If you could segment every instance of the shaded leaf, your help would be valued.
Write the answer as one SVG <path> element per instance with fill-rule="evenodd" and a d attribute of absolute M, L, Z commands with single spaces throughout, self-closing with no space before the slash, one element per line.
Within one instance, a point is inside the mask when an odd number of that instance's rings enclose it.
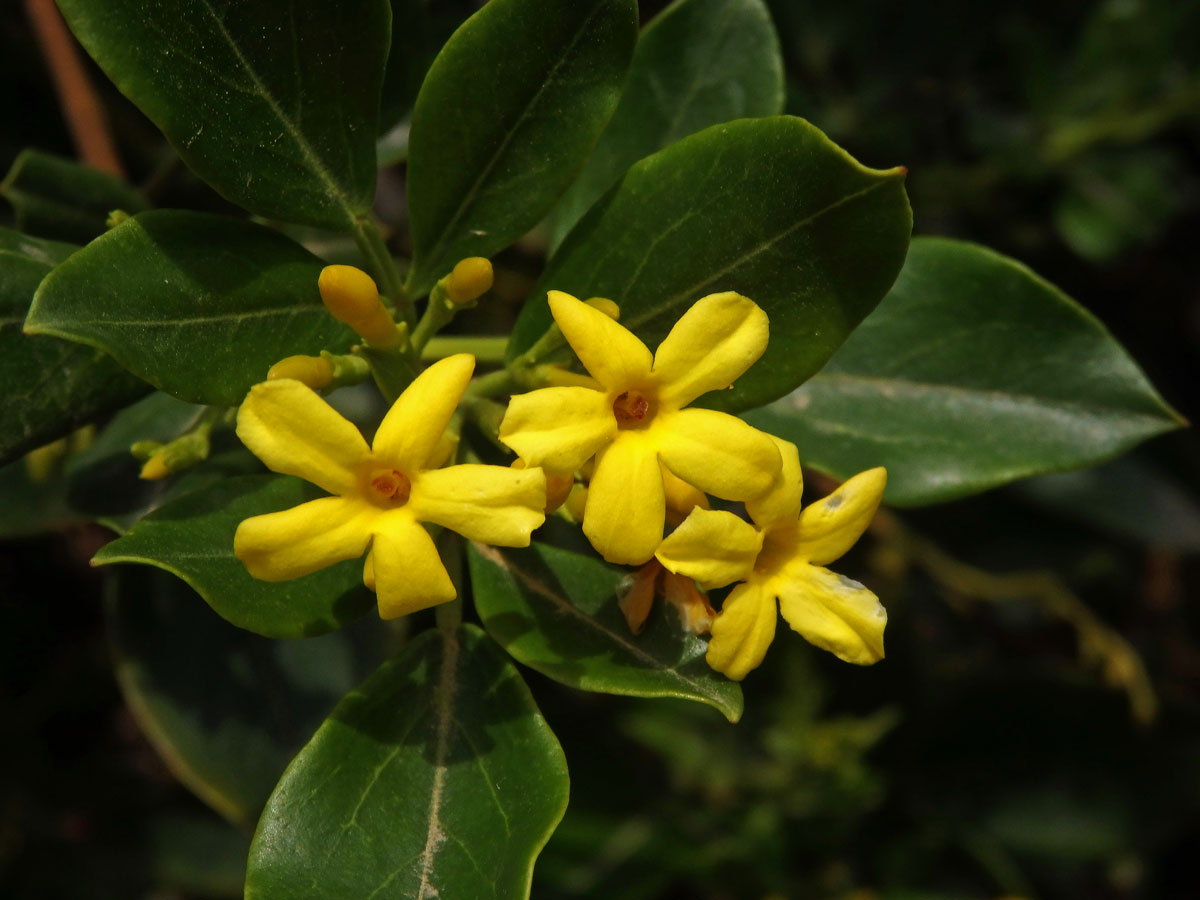
<path fill-rule="evenodd" d="M 275 641 L 248 633 L 221 620 L 187 585 L 166 573 L 140 568 L 121 570 L 110 585 L 106 610 L 114 647 L 116 674 L 124 696 L 144 732 L 175 775 L 205 802 L 237 824 L 252 825 L 292 756 L 305 744 L 336 703 L 385 657 L 392 639 L 377 619 L 328 635 L 292 641 Z"/>
<path fill-rule="evenodd" d="M 390 9 L 387 0 L 345 0 L 336 4 L 308 3 L 301 6 L 201 0 L 148 4 L 135 0 L 63 0 L 58 4 L 74 34 L 120 90 L 160 128 L 186 163 L 222 195 L 258 215 L 346 230 L 371 208 L 375 182 L 375 151 L 380 90 L 389 41 Z"/>
<path fill-rule="evenodd" d="M 151 211 L 131 218 L 75 254 L 41 285 L 25 326 L 28 331 L 66 338 L 106 350 L 128 369 L 165 392 L 190 402 L 237 406 L 251 385 L 264 379 L 270 366 L 285 356 L 348 347 L 355 335 L 325 311 L 316 286 L 323 263 L 291 240 L 269 228 L 223 216 L 181 211 Z"/>
<path fill-rule="evenodd" d="M 736 723 L 744 707 L 740 686 L 710 669 L 704 659 L 707 642 L 683 629 L 674 616 L 663 613 L 661 602 L 642 635 L 632 636 L 616 601 L 626 572 L 592 556 L 535 542 L 528 550 L 503 549 L 471 544 L 469 558 L 475 605 L 488 632 L 518 661 L 569 686 L 591 691 L 645 697 L 678 697 L 708 704 Z"/>
<path fill-rule="evenodd" d="M 345 625 L 374 606 L 374 596 L 362 584 L 362 560 L 349 560 L 297 579 L 280 582 L 262 582 L 251 577 L 233 551 L 233 536 L 242 519 L 295 506 L 325 494 L 314 486 L 294 477 L 271 475 L 252 475 L 226 479 L 179 497 L 151 513 L 122 536 L 104 546 L 93 558 L 93 564 L 134 563 L 154 566 L 175 574 L 194 588 L 217 613 L 233 624 L 268 637 L 289 638 L 320 634 Z"/>
<path fill-rule="evenodd" d="M 581 173 L 556 207 L 550 222 L 550 247 L 556 247 L 584 213 L 636 161 L 703 128 L 738 118 L 774 115 L 783 111 L 783 68 L 778 40 L 768 11 L 762 0 L 678 0 L 653 19 L 640 34 L 619 106 Z"/>
<path fill-rule="evenodd" d="M 109 212 L 119 209 L 132 214 L 144 210 L 147 205 L 141 194 L 113 175 L 73 161 L 28 148 L 18 155 L 0 187 L 0 193 L 13 205 L 15 224 L 20 231 L 54 239 L 85 243 L 104 232 Z"/>
<path fill-rule="evenodd" d="M 53 337 L 25 335 L 23 325 L 39 284 L 53 268 L 77 249 L 69 245 L 32 238 L 0 227 L 0 381 L 5 387 L 5 402 L 0 408 L 0 464 L 13 460 L 24 453 L 56 439 L 150 391 L 149 385 L 125 371 L 110 357 L 95 349 Z"/>
<path fill-rule="evenodd" d="M 1179 427 L 1180 421 L 1121 347 L 1091 314 L 1019 263 L 980 246 L 941 238 L 915 239 L 905 267 L 889 296 L 818 375 L 789 397 L 747 416 L 751 422 L 796 443 L 803 461 L 840 478 L 879 464 L 888 468 L 887 501 L 901 506 L 949 500 L 1029 475 L 1085 466 L 1108 459 L 1149 437 Z"/>
<path fill-rule="evenodd" d="M 724 123 L 684 139 L 634 165 L 611 192 L 584 217 L 552 259 L 521 314 L 510 343 L 510 361 L 530 347 L 552 324 L 545 292 L 553 288 L 584 298 L 602 295 L 619 303 L 623 323 L 654 348 L 691 304 L 709 293 L 734 290 L 756 301 L 770 316 L 771 340 L 765 355 L 727 391 L 707 395 L 705 404 L 728 410 L 746 409 L 780 397 L 814 374 L 889 289 L 903 261 L 912 222 L 903 184 L 904 170 L 878 171 L 862 167 L 812 125 L 795 117 L 780 116 Z"/>
<path fill-rule="evenodd" d="M 616 106 L 637 34 L 636 0 L 580 0 L 566 5 L 558 0 L 491 0 L 456 31 L 431 66 L 414 108 L 409 146 L 408 190 L 414 255 L 408 281 L 410 293 L 420 295 L 465 256 L 490 256 L 514 241 L 538 222 L 574 177 Z"/>
<path fill-rule="evenodd" d="M 566 809 L 568 786 L 566 759 L 515 668 L 479 629 L 466 624 L 454 632 L 427 631 L 343 700 L 289 767 L 260 819 L 249 862 L 245 897 L 266 900 L 274 898 L 429 897 L 527 898 L 534 860 Z"/>

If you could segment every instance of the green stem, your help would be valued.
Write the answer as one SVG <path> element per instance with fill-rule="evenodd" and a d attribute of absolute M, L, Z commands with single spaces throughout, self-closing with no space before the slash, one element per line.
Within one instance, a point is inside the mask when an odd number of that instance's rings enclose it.
<path fill-rule="evenodd" d="M 516 381 L 522 384 L 531 384 L 531 371 L 545 359 L 566 345 L 565 339 L 557 324 L 552 324 L 542 336 L 527 350 L 509 364 L 508 368 Z"/>
<path fill-rule="evenodd" d="M 354 231 L 354 237 L 373 274 L 378 280 L 383 296 L 392 302 L 411 329 L 414 321 L 414 313 L 395 262 L 387 248 L 384 238 L 377 224 L 371 218 L 363 217 L 357 221 Z"/>
<path fill-rule="evenodd" d="M 429 297 L 424 313 L 412 333 L 410 342 L 415 354 L 421 354 L 425 346 L 443 326 L 447 324 L 454 316 L 456 310 L 448 300 L 444 291 L 439 284 L 434 288 Z"/>
<path fill-rule="evenodd" d="M 464 395 L 464 401 L 469 402 L 490 398 L 501 394 L 510 392 L 516 385 L 512 372 L 505 370 L 500 370 L 474 379 L 467 389 Z"/>
<path fill-rule="evenodd" d="M 502 363 L 505 359 L 507 346 L 510 339 L 506 336 L 472 335 L 468 336 L 432 336 L 421 349 L 421 360 L 432 361 L 459 353 L 469 353 L 475 356 L 478 361 L 484 363 Z"/>

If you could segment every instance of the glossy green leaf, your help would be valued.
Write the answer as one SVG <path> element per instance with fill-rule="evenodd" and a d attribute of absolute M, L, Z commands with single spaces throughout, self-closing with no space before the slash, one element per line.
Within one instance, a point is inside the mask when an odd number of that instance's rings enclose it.
<path fill-rule="evenodd" d="M 530 347 L 552 324 L 545 291 L 556 288 L 583 298 L 602 296 L 619 303 L 622 323 L 654 348 L 688 307 L 706 294 L 733 290 L 754 299 L 770 316 L 771 341 L 764 356 L 727 391 L 706 396 L 705 404 L 728 410 L 743 410 L 781 397 L 817 371 L 854 328 L 885 295 L 901 266 L 909 239 L 911 215 L 904 190 L 904 170 L 878 171 L 862 167 L 809 123 L 797 118 L 783 116 L 726 123 L 695 134 L 635 164 L 614 189 L 587 214 L 553 257 L 520 316 L 510 344 L 510 360 Z"/>
<path fill-rule="evenodd" d="M 392 16 L 391 46 L 383 79 L 379 126 L 381 134 L 389 133 L 410 111 L 429 67 L 439 50 L 454 30 L 476 7 L 470 0 L 390 0 Z"/>
<path fill-rule="evenodd" d="M 410 292 L 421 294 L 463 257 L 491 255 L 510 244 L 538 222 L 573 179 L 616 106 L 637 35 L 636 0 L 491 0 L 453 35 L 431 66 L 414 108 L 409 146 L 408 190 L 414 258 L 409 275 Z"/>
<path fill-rule="evenodd" d="M 222 216 L 180 211 L 152 211 L 133 217 L 88 245 L 55 270 L 39 289 L 25 326 L 29 332 L 67 338 L 105 350 L 131 371 L 162 390 L 186 401 L 237 406 L 253 384 L 264 379 L 271 365 L 285 356 L 345 348 L 355 335 L 326 312 L 316 286 L 322 262 L 285 236 L 262 226 Z"/>
<path fill-rule="evenodd" d="M 641 697 L 677 697 L 709 704 L 735 723 L 744 711 L 741 687 L 710 669 L 704 659 L 707 642 L 683 629 L 674 614 L 664 611 L 659 601 L 642 635 L 632 636 L 616 600 L 628 572 L 600 561 L 594 556 L 535 542 L 529 550 L 511 550 L 471 544 L 469 559 L 475 605 L 489 633 L 518 661 L 566 685 L 586 690 Z"/>
<path fill-rule="evenodd" d="M 76 250 L 73 246 L 29 237 L 7 229 L 0 229 L 0 384 L 4 384 L 5 400 L 0 406 L 0 464 L 11 461 L 29 450 L 54 440 L 149 391 L 149 386 L 124 370 L 112 358 L 93 348 L 52 337 L 34 336 L 23 333 L 26 316 L 39 284 L 49 272 Z"/>
<path fill-rule="evenodd" d="M 880 464 L 888 469 L 887 501 L 899 505 L 930 503 L 962 496 L 1026 476 L 1090 465 L 1111 458 L 1146 438 L 1179 427 L 1180 419 L 1160 398 L 1136 364 L 1093 315 L 1019 263 L 975 244 L 936 238 L 915 239 L 902 274 L 888 297 L 819 374 L 790 396 L 747 417 L 755 424 L 797 444 L 802 461 L 841 478 Z"/>
<path fill-rule="evenodd" d="M 375 182 L 375 150 L 380 90 L 389 41 L 390 9 L 387 0 L 346 0 L 336 3 L 277 4 L 203 0 L 148 4 L 137 0 L 60 0 L 59 6 L 77 38 L 119 88 L 163 131 L 181 157 L 198 175 L 228 199 L 261 216 L 347 230 L 371 208 Z"/>
<path fill-rule="evenodd" d="M 427 631 L 343 700 L 285 772 L 260 821 L 251 850 L 245 896 L 249 900 L 344 900 L 349 897 L 404 898 L 487 898 L 519 900 L 528 897 L 533 862 L 567 808 L 568 778 L 562 751 L 513 665 L 478 628 L 466 624 L 453 632 Z"/>
<path fill-rule="evenodd" d="M 175 574 L 193 587 L 217 613 L 233 624 L 268 637 L 287 638 L 316 635 L 341 627 L 374 607 L 374 596 L 362 584 L 362 560 L 349 560 L 298 579 L 280 582 L 259 581 L 250 576 L 233 552 L 233 535 L 242 519 L 292 507 L 325 494 L 301 479 L 275 475 L 253 475 L 226 479 L 187 494 L 160 507 L 119 538 L 104 546 L 93 558 L 93 564 L 134 563 L 154 566 Z"/>
<path fill-rule="evenodd" d="M 147 205 L 141 194 L 114 176 L 73 161 L 28 148 L 18 155 L 0 187 L 0 192 L 13 206 L 16 227 L 22 232 L 61 240 L 85 243 L 104 232 L 109 212 L 119 209 L 132 214 L 144 210 Z"/>
<path fill-rule="evenodd" d="M 107 617 L 114 653 L 116 675 L 124 696 L 138 723 L 173 773 L 205 802 L 234 822 L 252 827 L 285 767 L 347 691 L 351 690 L 389 653 L 393 638 L 377 619 L 332 634 L 292 641 L 276 641 L 251 634 L 222 621 L 184 582 L 151 568 L 122 569 L 108 590 Z"/>
<path fill-rule="evenodd" d="M 619 106 L 582 172 L 558 204 L 550 220 L 550 245 L 555 248 L 591 205 L 636 161 L 703 128 L 735 119 L 779 114 L 783 108 L 783 68 L 779 44 L 769 12 L 762 0 L 677 0 L 647 25 L 640 35 Z"/>
<path fill-rule="evenodd" d="M 142 463 L 130 454 L 131 444 L 140 441 L 168 442 L 193 427 L 203 414 L 204 408 L 178 400 L 166 394 L 156 392 L 116 414 L 90 446 L 68 460 L 64 468 L 66 498 L 75 513 L 121 534 L 151 511 L 169 500 L 229 477 L 261 473 L 262 465 L 237 439 L 230 428 L 218 428 L 211 436 L 211 449 L 209 458 L 183 472 L 162 480 L 150 481 L 140 479 Z"/>

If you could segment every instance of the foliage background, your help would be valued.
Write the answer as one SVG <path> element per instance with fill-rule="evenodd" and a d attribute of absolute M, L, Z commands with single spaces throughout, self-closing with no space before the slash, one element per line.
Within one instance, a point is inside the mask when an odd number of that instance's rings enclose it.
<path fill-rule="evenodd" d="M 1155 439 L 1125 459 L 1085 475 L 1052 476 L 902 517 L 928 544 L 881 534 L 850 557 L 851 573 L 875 587 L 889 609 L 888 660 L 871 670 L 845 666 L 794 639 L 778 641 L 766 665 L 747 681 L 747 714 L 736 729 L 707 708 L 571 692 L 529 671 L 524 673 L 571 761 L 572 799 L 567 817 L 538 864 L 533 896 L 628 898 L 822 897 L 837 898 L 1180 898 L 1194 896 L 1192 862 L 1200 848 L 1200 660 L 1193 595 L 1200 572 L 1200 455 L 1193 432 Z M 917 232 L 974 239 L 1022 260 L 1099 315 L 1183 416 L 1196 421 L 1200 300 L 1200 7 L 1161 0 L 965 4 L 773 1 L 786 64 L 789 112 L 808 118 L 868 166 L 907 165 Z M 176 782 L 138 731 L 113 679 L 102 579 L 85 565 L 105 533 L 76 527 L 51 537 L 9 539 L 0 554 L 0 896 L 239 897 L 248 835 L 230 827 Z M 941 552 L 988 572 L 1045 570 L 1141 653 L 1160 705 L 1154 722 L 1137 724 L 1110 657 L 1081 658 L 1081 633 L 1035 598 L 976 600 L 980 581 L 947 579 Z M 69 156 L 75 153 L 27 19 L 14 3 L 0 17 L 0 103 L 10 114 L 0 138 L 0 168 L 27 145 Z M 123 160 L 135 185 L 154 181 L 158 204 L 227 211 L 225 203 L 177 167 L 154 128 L 93 68 Z M 535 236 L 502 261 L 515 304 L 542 251 Z M 395 203 L 399 174 L 383 180 L 379 202 Z M 646 19 L 663 4 L 643 3 Z"/>

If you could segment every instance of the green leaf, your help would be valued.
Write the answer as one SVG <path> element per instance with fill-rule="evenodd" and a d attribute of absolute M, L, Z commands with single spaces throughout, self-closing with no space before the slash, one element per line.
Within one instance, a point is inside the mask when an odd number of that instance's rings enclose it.
<path fill-rule="evenodd" d="M 735 412 L 780 398 L 817 371 L 854 328 L 883 297 L 901 267 L 909 239 L 911 215 L 903 185 L 905 170 L 877 171 L 859 165 L 810 123 L 789 116 L 729 122 L 688 137 L 634 165 L 614 189 L 587 214 L 553 257 L 520 316 L 510 344 L 510 360 L 527 350 L 552 324 L 545 291 L 556 288 L 583 298 L 605 296 L 621 306 L 621 322 L 654 348 L 693 302 L 712 292 L 737 291 L 758 303 L 770 316 L 771 340 L 765 355 L 727 391 L 707 396 L 705 404 Z"/>
<path fill-rule="evenodd" d="M 132 214 L 144 210 L 147 205 L 141 194 L 114 176 L 79 163 L 28 148 L 18 155 L 0 187 L 0 193 L 13 205 L 16 225 L 20 231 L 56 239 L 85 243 L 104 232 L 109 212 L 119 209 Z"/>
<path fill-rule="evenodd" d="M 116 84 L 163 132 L 183 159 L 197 174 L 228 199 L 261 216 L 347 230 L 371 208 L 375 182 L 375 149 L 381 84 L 389 42 L 390 10 L 387 0 L 344 0 L 338 3 L 307 3 L 302 6 L 208 0 L 148 4 L 135 0 L 60 0 L 59 6 L 76 37 Z"/>
<path fill-rule="evenodd" d="M 840 478 L 879 464 L 888 468 L 887 501 L 897 505 L 914 505 L 948 500 L 1034 474 L 1082 467 L 1106 460 L 1149 437 L 1179 427 L 1180 419 L 1161 399 L 1134 362 L 1093 315 L 1020 264 L 978 245 L 939 238 L 914 239 L 905 267 L 891 293 L 818 375 L 789 397 L 748 416 L 750 422 L 796 443 L 803 461 Z"/>
<path fill-rule="evenodd" d="M 366 897 L 528 898 L 534 859 L 561 818 L 567 804 L 568 780 L 563 753 L 515 668 L 480 630 L 467 624 L 454 632 L 427 631 L 343 700 L 285 772 L 260 821 L 251 850 L 245 896 L 254 900 Z"/>
<path fill-rule="evenodd" d="M 491 256 L 536 225 L 576 174 L 616 106 L 637 35 L 636 0 L 492 0 L 453 34 L 431 67 L 415 104 L 409 146 L 408 188 L 414 256 L 408 278 L 410 293 L 420 295 L 465 256 Z"/>
<path fill-rule="evenodd" d="M 640 35 L 619 106 L 582 172 L 557 205 L 550 222 L 550 246 L 555 248 L 591 205 L 636 161 L 700 129 L 734 119 L 779 114 L 783 108 L 783 68 L 778 39 L 769 12 L 762 0 L 677 0 L 647 25 Z"/>
<path fill-rule="evenodd" d="M 392 16 L 391 46 L 383 79 L 379 127 L 381 135 L 389 133 L 410 111 L 429 67 L 439 50 L 454 30 L 476 8 L 467 0 L 390 0 Z"/>
<path fill-rule="evenodd" d="M 109 586 L 106 609 L 118 680 L 127 703 L 145 734 L 176 777 L 213 808 L 238 824 L 252 827 L 285 767 L 347 691 L 351 690 L 388 654 L 392 638 L 377 619 L 328 635 L 292 641 L 276 641 L 250 634 L 221 620 L 180 580 L 151 569 L 123 569 Z"/>
<path fill-rule="evenodd" d="M 250 576 L 233 552 L 233 535 L 242 519 L 292 507 L 325 494 L 320 489 L 297 478 L 274 475 L 253 475 L 227 479 L 179 497 L 146 516 L 124 535 L 104 546 L 93 558 L 93 564 L 134 563 L 156 566 L 178 576 L 194 588 L 217 613 L 233 624 L 268 637 L 287 638 L 310 636 L 336 629 L 352 621 L 374 606 L 374 596 L 362 584 L 362 560 L 349 560 L 298 579 L 280 582 L 259 581 Z"/>
<path fill-rule="evenodd" d="M 616 601 L 622 581 L 629 573 L 589 555 L 536 542 L 528 550 L 505 550 L 476 544 L 470 546 L 469 561 L 475 604 L 488 632 L 520 662 L 564 684 L 584 690 L 641 697 L 677 697 L 709 704 L 735 723 L 744 711 L 741 687 L 710 669 L 704 659 L 707 642 L 683 629 L 674 616 L 664 613 L 659 602 L 643 634 L 632 636 Z"/>
<path fill-rule="evenodd" d="M 0 384 L 4 385 L 5 401 L 0 407 L 0 465 L 64 435 L 149 391 L 149 386 L 124 370 L 110 357 L 90 347 L 51 337 L 33 336 L 23 333 L 23 324 L 39 284 L 54 267 L 76 250 L 70 245 L 36 239 L 0 227 Z"/>
<path fill-rule="evenodd" d="M 88 344 L 112 354 L 123 366 L 165 392 L 191 402 L 221 405 L 238 405 L 251 385 L 264 379 L 270 366 L 283 357 L 348 347 L 355 335 L 325 311 L 316 286 L 323 263 L 297 244 L 272 229 L 228 217 L 181 211 L 151 211 L 133 217 L 88 245 L 55 270 L 38 291 L 25 326 L 28 332 L 53 335 Z"/>

